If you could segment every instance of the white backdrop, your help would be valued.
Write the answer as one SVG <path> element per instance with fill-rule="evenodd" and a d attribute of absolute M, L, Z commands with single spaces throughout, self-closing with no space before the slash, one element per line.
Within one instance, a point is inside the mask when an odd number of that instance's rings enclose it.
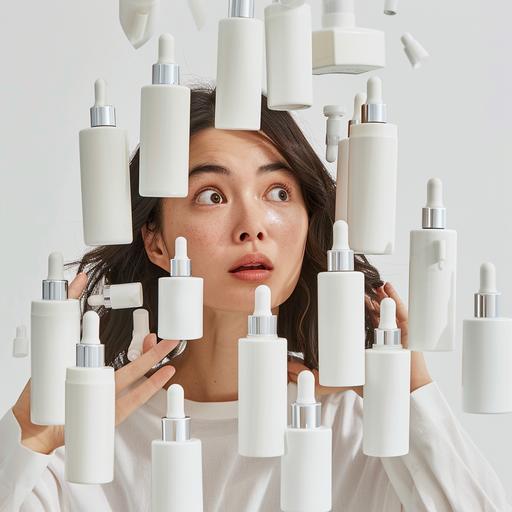
<path fill-rule="evenodd" d="M 458 303 L 458 340 L 456 352 L 426 355 L 430 369 L 458 417 L 503 480 L 512 501 L 512 415 L 469 415 L 461 412 L 460 367 L 461 321 L 472 313 L 473 294 L 478 288 L 479 263 L 489 260 L 495 262 L 502 299 L 502 313 L 512 315 L 511 219 L 512 162 L 510 136 L 512 76 L 510 65 L 512 3 L 502 1 L 490 3 L 471 0 L 402 0 L 397 17 L 382 15 L 383 0 L 356 1 L 358 24 L 387 31 L 387 68 L 378 73 L 382 77 L 390 121 L 399 124 L 400 138 L 397 239 L 395 255 L 371 259 L 406 300 L 409 230 L 419 228 L 428 177 L 439 176 L 444 182 L 449 227 L 459 232 Z M 140 87 L 151 81 L 151 66 L 156 58 L 157 36 L 136 52 L 127 41 L 118 22 L 118 8 L 116 0 L 58 1 L 46 2 L 9 2 L 3 6 L 0 21 L 1 92 L 0 155 L 1 188 L 0 217 L 2 235 L 0 351 L 0 416 L 14 402 L 29 375 L 29 360 L 10 357 L 16 324 L 29 322 L 30 300 L 39 297 L 49 251 L 60 250 L 68 262 L 83 252 L 77 131 L 88 126 L 94 79 L 102 77 L 108 82 L 108 99 L 117 107 L 118 125 L 129 129 L 131 148 L 138 140 Z M 208 18 L 206 27 L 198 33 L 184 0 L 163 0 L 158 32 L 169 31 L 176 37 L 177 55 L 186 82 L 215 78 L 217 20 L 227 13 L 227 0 L 207 0 Z M 304 130 L 323 156 L 325 127 L 323 104 L 340 103 L 351 113 L 353 95 L 363 88 L 368 75 L 350 76 L 315 76 L 315 106 L 299 115 Z M 413 72 L 403 53 L 399 37 L 408 30 L 430 51 L 431 59 L 422 69 Z M 314 27 L 320 26 L 320 0 L 311 0 Z M 256 0 L 256 15 L 261 18 L 268 1 Z"/>

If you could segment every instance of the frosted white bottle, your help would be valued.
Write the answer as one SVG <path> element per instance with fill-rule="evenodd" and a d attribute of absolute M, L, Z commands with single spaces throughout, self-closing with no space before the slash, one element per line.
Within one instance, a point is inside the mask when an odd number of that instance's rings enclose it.
<path fill-rule="evenodd" d="M 499 316 L 499 300 L 500 294 L 496 288 L 496 272 L 493 263 L 483 263 L 480 269 L 480 289 L 474 298 L 474 318 L 463 320 L 462 372 L 463 410 L 469 413 L 507 413 L 512 412 L 512 319 Z"/>
<path fill-rule="evenodd" d="M 394 251 L 395 236 L 397 176 L 397 126 L 386 122 L 386 105 L 382 103 L 382 87 L 380 78 L 374 76 L 367 81 L 367 100 L 362 109 L 362 123 L 352 127 L 349 142 L 349 170 L 348 221 L 350 228 L 350 246 L 356 253 L 371 254 L 390 254 Z"/>
<path fill-rule="evenodd" d="M 408 331 L 409 349 L 413 351 L 453 351 L 455 341 L 457 232 L 446 228 L 446 210 L 443 204 L 441 180 L 432 177 L 428 182 L 427 203 L 422 215 L 422 229 L 410 231 Z"/>
<path fill-rule="evenodd" d="M 141 92 L 140 141 L 139 183 L 139 194 L 144 197 L 186 197 L 188 193 L 190 113 L 190 88 L 180 85 L 179 67 L 174 61 L 174 38 L 169 34 L 163 34 L 159 40 L 159 53 L 158 62 L 153 65 L 152 85 L 143 86 Z"/>
<path fill-rule="evenodd" d="M 292 2 L 283 0 L 272 3 L 265 8 L 265 26 L 267 85 L 267 99 L 268 107 L 272 110 L 298 110 L 310 107 L 313 102 L 312 69 L 312 43 L 311 10 L 310 6 L 302 1 Z"/>
<path fill-rule="evenodd" d="M 143 292 L 142 285 L 139 281 L 132 283 L 126 283 L 107 285 L 104 286 L 101 294 L 95 295 L 90 295 L 88 299 L 88 304 L 93 307 L 103 306 L 108 309 L 117 309 L 134 308 L 142 306 L 143 302 Z"/>
<path fill-rule="evenodd" d="M 170 261 L 170 277 L 159 278 L 158 289 L 158 336 L 163 339 L 180 340 L 192 340 L 202 338 L 203 334 L 203 278 L 191 276 L 191 262 L 187 255 L 187 240 L 183 237 L 177 237 L 175 241 L 175 256 Z"/>
<path fill-rule="evenodd" d="M 331 510 L 332 504 L 332 429 L 321 426 L 321 403 L 315 400 L 315 381 L 313 373 L 305 369 L 298 376 L 298 392 L 297 401 L 292 404 L 292 423 L 285 431 L 285 452 L 281 459 L 281 480 L 280 503 L 282 512 L 327 512 Z"/>
<path fill-rule="evenodd" d="M 149 320 L 149 312 L 145 309 L 140 308 L 133 311 L 133 324 L 132 339 L 127 352 L 127 356 L 130 361 L 133 361 L 142 355 L 144 338 L 150 333 Z"/>
<path fill-rule="evenodd" d="M 284 435 L 287 424 L 287 339 L 277 337 L 277 316 L 271 313 L 271 292 L 269 286 L 261 285 L 255 289 L 255 304 L 254 313 L 248 317 L 248 337 L 239 339 L 238 348 L 238 450 L 240 455 L 251 457 L 272 457 L 281 456 L 284 452 Z"/>
<path fill-rule="evenodd" d="M 184 390 L 179 384 L 172 384 L 167 391 L 167 411 L 166 416 L 162 418 L 162 440 L 153 440 L 151 447 L 151 460 L 152 466 L 151 481 L 151 512 L 203 512 L 202 452 L 201 441 L 190 437 L 190 417 L 184 415 Z"/>
<path fill-rule="evenodd" d="M 85 244 L 91 246 L 127 244 L 132 243 L 132 221 L 128 146 L 126 130 L 117 128 L 114 106 L 106 105 L 106 83 L 100 79 L 95 82 L 95 104 L 90 110 L 91 128 L 80 130 L 79 139 L 83 224 Z"/>
<path fill-rule="evenodd" d="M 54 252 L 49 255 L 48 262 L 48 277 L 42 283 L 42 300 L 31 302 L 31 390 L 30 411 L 32 423 L 40 425 L 63 425 L 65 420 L 65 390 L 66 368 L 75 364 L 75 345 L 80 341 L 80 305 L 77 299 L 68 299 L 68 284 L 63 275 L 63 259 L 60 253 Z"/>
<path fill-rule="evenodd" d="M 104 365 L 104 347 L 99 338 L 99 315 L 93 311 L 87 311 L 83 318 L 83 334 L 81 342 L 76 347 L 76 366 L 66 369 L 66 411 L 65 434 L 65 477 L 68 482 L 87 484 L 101 484 L 111 482 L 114 476 L 115 391 L 114 367 Z"/>
<path fill-rule="evenodd" d="M 262 21 L 254 18 L 254 0 L 230 0 L 230 17 L 220 20 L 218 29 L 217 78 L 216 83 L 215 128 L 219 129 L 242 130 L 260 130 L 262 76 L 264 37 L 264 29 Z"/>
<path fill-rule="evenodd" d="M 366 349 L 366 381 L 364 387 L 363 416 L 363 452 L 367 455 L 377 457 L 390 457 L 406 455 L 409 451 L 410 387 L 410 351 L 402 348 L 400 330 L 396 324 L 396 306 L 392 298 L 386 298 L 381 301 L 380 308 L 380 320 L 379 327 L 375 329 L 375 342 L 372 349 Z"/>
<path fill-rule="evenodd" d="M 348 227 L 346 221 L 340 220 L 333 224 L 333 247 L 327 254 L 327 272 L 318 273 L 318 329 L 319 375 L 320 384 L 326 386 L 356 386 L 363 385 L 365 381 L 365 301 L 364 274 L 354 270 L 354 254 L 348 244 Z"/>

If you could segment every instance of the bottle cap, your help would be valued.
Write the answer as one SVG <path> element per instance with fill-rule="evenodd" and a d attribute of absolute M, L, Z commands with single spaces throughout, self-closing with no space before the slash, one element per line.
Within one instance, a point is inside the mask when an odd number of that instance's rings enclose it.
<path fill-rule="evenodd" d="M 384 3 L 384 14 L 389 15 L 395 15 L 397 14 L 398 0 L 385 0 Z"/>
<path fill-rule="evenodd" d="M 17 326 L 16 331 L 16 336 L 13 341 L 13 356 L 19 358 L 28 356 L 29 350 L 29 339 L 28 341 L 26 326 L 22 324 L 21 326 Z"/>
<path fill-rule="evenodd" d="M 397 327 L 396 318 L 396 305 L 394 299 L 387 297 L 380 301 L 380 313 L 379 326 L 374 329 L 374 340 L 373 349 L 394 348 L 402 348 L 401 341 L 401 330 Z"/>
<path fill-rule="evenodd" d="M 170 277 L 177 277 L 182 276 L 186 277 L 191 276 L 191 262 L 187 255 L 187 241 L 185 237 L 180 236 L 176 238 L 175 243 L 175 256 L 170 261 Z"/>
<path fill-rule="evenodd" d="M 421 44 L 409 33 L 404 33 L 401 37 L 401 42 L 402 42 L 404 51 L 413 69 L 417 69 L 429 58 L 429 54 Z"/>
<path fill-rule="evenodd" d="M 159 41 L 158 59 L 157 63 L 153 64 L 152 71 L 152 83 L 157 84 L 172 85 L 180 83 L 180 70 L 179 66 L 175 61 L 175 49 L 174 38 L 171 34 L 165 33 L 160 36 Z"/>
<path fill-rule="evenodd" d="M 48 258 L 48 278 L 42 281 L 42 300 L 67 300 L 68 296 L 68 281 L 64 279 L 64 266 L 63 257 L 60 252 L 52 252 Z"/>
<path fill-rule="evenodd" d="M 315 381 L 314 374 L 308 370 L 299 372 L 297 384 L 298 389 L 296 401 L 291 405 L 292 419 L 291 428 L 315 429 L 321 426 L 321 403 L 316 401 L 315 396 Z"/>
<path fill-rule="evenodd" d="M 386 104 L 383 103 L 382 88 L 382 82 L 380 78 L 376 76 L 373 76 L 367 80 L 367 98 L 366 103 L 362 105 L 362 123 L 368 123 L 372 122 L 381 123 L 385 123 L 387 119 L 387 109 Z"/>
<path fill-rule="evenodd" d="M 248 316 L 248 336 L 272 336 L 277 337 L 277 316 L 272 314 L 271 309 L 271 291 L 269 287 L 265 285 L 259 285 L 255 290 L 255 305 L 253 314 Z"/>
<path fill-rule="evenodd" d="M 130 361 L 133 361 L 142 355 L 143 346 L 143 342 L 146 336 L 150 333 L 149 322 L 149 314 L 147 310 L 141 308 L 133 311 L 133 325 L 132 338 L 127 352 L 127 356 Z"/>
<path fill-rule="evenodd" d="M 116 127 L 116 115 L 114 106 L 106 104 L 106 82 L 102 79 L 97 79 L 94 86 L 95 92 L 95 103 L 90 109 L 90 113 L 91 127 L 108 126 Z"/>
<path fill-rule="evenodd" d="M 233 17 L 254 18 L 254 0 L 229 0 L 229 17 Z"/>
<path fill-rule="evenodd" d="M 474 296 L 474 317 L 479 318 L 493 318 L 499 316 L 499 298 L 501 294 L 497 291 L 496 284 L 496 270 L 494 264 L 489 262 L 481 264 L 480 271 L 480 289 Z"/>
<path fill-rule="evenodd" d="M 105 308 L 118 309 L 135 308 L 143 305 L 143 295 L 142 284 L 138 282 L 133 283 L 124 283 L 120 284 L 106 285 L 103 287 L 102 294 L 98 294 L 89 296 L 87 302 L 92 307 L 104 306 Z"/>
<path fill-rule="evenodd" d="M 366 92 L 360 92 L 355 95 L 354 100 L 354 109 L 352 119 L 348 123 L 348 136 L 350 136 L 350 132 L 352 125 L 356 125 L 361 123 L 362 107 L 366 101 Z"/>
<path fill-rule="evenodd" d="M 343 220 L 337 220 L 333 225 L 333 248 L 327 251 L 327 263 L 328 271 L 354 271 L 354 251 L 350 250 L 348 239 L 348 224 Z"/>
<path fill-rule="evenodd" d="M 167 409 L 166 416 L 162 418 L 162 440 L 168 442 L 176 441 L 181 442 L 186 441 L 190 439 L 190 417 L 184 415 L 184 391 L 182 386 L 178 384 L 172 384 L 167 391 Z"/>
<path fill-rule="evenodd" d="M 446 229 L 446 209 L 443 203 L 443 189 L 441 180 L 437 178 L 429 178 L 427 185 L 427 204 L 422 210 L 422 229 Z"/>
<path fill-rule="evenodd" d="M 104 346 L 100 341 L 99 335 L 100 323 L 99 315 L 93 311 L 88 311 L 83 315 L 82 330 L 82 337 L 81 342 L 76 345 L 76 366 L 81 367 L 96 368 L 104 366 Z"/>
<path fill-rule="evenodd" d="M 323 110 L 324 116 L 327 116 L 326 129 L 326 159 L 328 162 L 332 162 L 336 161 L 338 150 L 338 144 L 344 137 L 344 123 L 343 118 L 345 115 L 344 107 L 337 105 L 326 105 Z"/>

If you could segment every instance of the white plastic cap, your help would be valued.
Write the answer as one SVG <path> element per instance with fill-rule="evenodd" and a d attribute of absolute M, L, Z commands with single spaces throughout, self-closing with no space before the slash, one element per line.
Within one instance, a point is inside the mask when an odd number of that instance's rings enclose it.
<path fill-rule="evenodd" d="M 315 394 L 315 380 L 314 375 L 310 370 L 304 370 L 299 373 L 297 383 L 298 388 L 297 395 L 296 404 L 312 404 L 316 403 Z"/>
<path fill-rule="evenodd" d="M 384 14 L 389 15 L 395 15 L 397 14 L 398 0 L 385 0 L 384 3 Z"/>
<path fill-rule="evenodd" d="M 404 51 L 413 69 L 418 69 L 422 64 L 425 61 L 429 58 L 429 54 L 421 44 L 409 33 L 404 33 L 401 37 L 401 41 L 404 46 Z"/>
<path fill-rule="evenodd" d="M 272 316 L 271 307 L 271 292 L 270 288 L 266 285 L 259 285 L 255 290 L 255 305 L 254 309 L 253 316 Z"/>
<path fill-rule="evenodd" d="M 22 324 L 21 326 L 17 326 L 16 331 L 16 336 L 13 342 L 13 357 L 24 357 L 28 356 L 29 350 L 29 339 L 28 341 L 26 326 Z"/>
<path fill-rule="evenodd" d="M 333 226 L 333 243 L 332 250 L 335 251 L 350 250 L 349 243 L 348 229 L 348 225 L 346 221 L 342 220 L 337 220 Z"/>
<path fill-rule="evenodd" d="M 427 202 L 426 207 L 431 208 L 444 208 L 443 199 L 443 194 L 442 181 L 438 178 L 430 178 L 427 183 Z"/>
<path fill-rule="evenodd" d="M 94 106 L 98 107 L 106 105 L 106 84 L 105 80 L 100 78 L 95 81 L 94 86 L 94 91 L 95 101 Z"/>
<path fill-rule="evenodd" d="M 158 56 L 158 63 L 162 64 L 175 63 L 175 47 L 174 38 L 170 33 L 166 33 L 161 35 L 159 39 Z"/>
<path fill-rule="evenodd" d="M 368 79 L 367 84 L 367 99 L 366 104 L 383 104 L 382 85 L 382 80 L 377 76 L 373 76 Z"/>
<path fill-rule="evenodd" d="M 481 265 L 480 270 L 480 286 L 479 293 L 487 293 L 492 294 L 497 293 L 496 282 L 496 270 L 494 264 L 490 262 L 486 262 Z"/>
<path fill-rule="evenodd" d="M 64 263 L 62 254 L 59 252 L 52 252 L 48 258 L 48 275 L 47 280 L 64 280 L 64 276 L 63 272 L 64 268 Z"/>
<path fill-rule="evenodd" d="M 100 320 L 99 316 L 96 312 L 92 311 L 87 311 L 83 317 L 83 326 L 81 344 L 92 345 L 100 344 L 99 333 L 100 324 Z"/>
<path fill-rule="evenodd" d="M 167 410 L 166 417 L 169 418 L 179 419 L 180 418 L 185 418 L 184 405 L 184 391 L 182 386 L 178 384 L 173 384 L 168 387 L 167 393 Z"/>
<path fill-rule="evenodd" d="M 396 305 L 394 300 L 389 297 L 383 298 L 380 303 L 380 310 L 379 329 L 384 330 L 390 330 L 397 329 L 396 316 Z"/>

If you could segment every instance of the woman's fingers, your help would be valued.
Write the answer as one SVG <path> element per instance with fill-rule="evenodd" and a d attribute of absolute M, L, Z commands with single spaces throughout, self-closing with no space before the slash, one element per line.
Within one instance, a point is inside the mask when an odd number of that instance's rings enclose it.
<path fill-rule="evenodd" d="M 156 334 L 152 333 L 151 333 L 147 335 L 146 336 L 143 341 L 142 351 L 142 355 L 143 354 L 147 352 L 154 347 L 157 343 L 157 338 Z"/>
<path fill-rule="evenodd" d="M 80 271 L 71 282 L 68 287 L 68 297 L 74 299 L 79 299 L 83 293 L 87 285 L 88 278 L 86 273 Z"/>

